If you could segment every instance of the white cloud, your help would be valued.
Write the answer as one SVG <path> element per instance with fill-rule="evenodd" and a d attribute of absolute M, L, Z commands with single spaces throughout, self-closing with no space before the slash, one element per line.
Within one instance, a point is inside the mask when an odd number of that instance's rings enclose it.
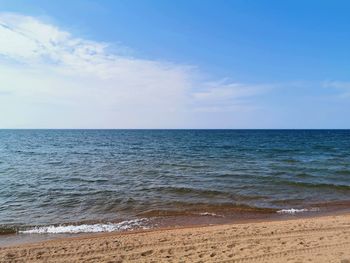
<path fill-rule="evenodd" d="M 325 81 L 324 84 L 325 87 L 330 87 L 342 89 L 350 89 L 350 82 L 338 81 Z"/>
<path fill-rule="evenodd" d="M 197 80 L 199 74 L 195 67 L 153 60 L 147 60 L 130 57 L 110 52 L 107 44 L 78 38 L 55 26 L 43 22 L 33 17 L 6 13 L 0 15 L 0 126 L 5 127 L 41 127 L 52 128 L 56 127 L 83 128 L 153 128 L 196 127 L 192 114 L 199 111 L 208 112 L 216 112 L 227 111 L 239 114 L 240 110 L 251 107 L 248 100 L 264 91 L 266 87 L 237 84 L 225 81 L 207 82 Z"/>
<path fill-rule="evenodd" d="M 247 85 L 236 83 L 228 83 L 224 79 L 223 81 L 204 83 L 201 90 L 193 93 L 192 94 L 194 106 L 194 109 L 198 111 L 207 111 L 224 112 L 237 110 L 250 109 L 255 109 L 250 102 L 251 98 L 265 92 L 271 88 L 265 85 Z"/>
<path fill-rule="evenodd" d="M 342 81 L 325 81 L 324 83 L 323 81 L 323 86 L 327 88 L 331 88 L 339 90 L 341 92 L 339 96 L 338 94 L 338 97 L 343 98 L 349 98 L 350 96 L 350 82 Z"/>

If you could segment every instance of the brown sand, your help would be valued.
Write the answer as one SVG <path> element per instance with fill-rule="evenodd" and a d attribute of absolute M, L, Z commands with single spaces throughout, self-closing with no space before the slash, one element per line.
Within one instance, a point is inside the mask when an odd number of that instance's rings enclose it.
<path fill-rule="evenodd" d="M 337 215 L 312 218 L 265 222 L 198 227 L 123 234 L 113 233 L 84 237 L 56 240 L 39 243 L 0 248 L 0 262 L 327 262 L 350 263 L 350 215 Z"/>

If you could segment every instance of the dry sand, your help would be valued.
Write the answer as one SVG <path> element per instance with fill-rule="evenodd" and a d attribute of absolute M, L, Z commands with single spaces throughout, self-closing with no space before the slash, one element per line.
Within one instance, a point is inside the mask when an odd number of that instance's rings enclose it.
<path fill-rule="evenodd" d="M 0 262 L 327 262 L 350 263 L 350 215 L 336 215 L 313 218 L 265 222 L 199 227 L 153 231 L 147 232 L 123 234 L 114 233 L 49 241 L 40 243 L 0 248 Z"/>

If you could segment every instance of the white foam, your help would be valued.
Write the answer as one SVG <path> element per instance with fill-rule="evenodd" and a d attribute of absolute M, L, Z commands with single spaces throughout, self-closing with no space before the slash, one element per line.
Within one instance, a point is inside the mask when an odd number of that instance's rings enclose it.
<path fill-rule="evenodd" d="M 222 215 L 214 214 L 216 213 L 202 212 L 204 213 L 199 213 L 199 215 L 203 216 L 207 216 L 220 217 L 224 217 Z"/>
<path fill-rule="evenodd" d="M 319 208 L 315 208 L 305 209 L 307 208 L 300 209 L 296 209 L 292 208 L 290 209 L 286 209 L 278 210 L 277 213 L 284 214 L 293 214 L 307 212 L 315 212 L 319 211 Z"/>
<path fill-rule="evenodd" d="M 71 225 L 64 225 L 50 226 L 36 227 L 31 229 L 19 231 L 19 233 L 28 234 L 53 234 L 70 233 L 74 234 L 75 233 L 90 233 L 105 232 L 122 231 L 136 229 L 146 229 L 150 228 L 145 224 L 149 221 L 147 219 L 141 218 L 143 219 L 128 220 L 117 223 L 97 224 L 93 224 Z"/>

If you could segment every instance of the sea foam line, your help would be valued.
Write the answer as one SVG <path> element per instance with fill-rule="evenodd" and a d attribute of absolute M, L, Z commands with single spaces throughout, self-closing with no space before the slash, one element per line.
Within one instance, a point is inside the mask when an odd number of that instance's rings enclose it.
<path fill-rule="evenodd" d="M 225 217 L 223 215 L 219 215 L 215 213 L 203 212 L 204 213 L 199 213 L 199 215 L 204 216 L 221 217 Z"/>
<path fill-rule="evenodd" d="M 19 233 L 26 234 L 51 234 L 72 233 L 72 234 L 79 233 L 88 233 L 107 232 L 122 231 L 136 229 L 136 228 L 140 229 L 147 229 L 150 227 L 146 225 L 148 220 L 144 218 L 141 219 L 128 220 L 117 223 L 95 224 L 70 225 L 45 226 L 39 227 L 35 227 L 31 229 L 24 230 L 20 230 Z"/>
<path fill-rule="evenodd" d="M 277 213 L 282 214 L 293 214 L 307 212 L 315 212 L 319 211 L 319 208 L 315 208 L 305 209 L 307 208 L 300 209 L 296 209 L 292 208 L 290 209 L 286 209 L 278 210 Z"/>

